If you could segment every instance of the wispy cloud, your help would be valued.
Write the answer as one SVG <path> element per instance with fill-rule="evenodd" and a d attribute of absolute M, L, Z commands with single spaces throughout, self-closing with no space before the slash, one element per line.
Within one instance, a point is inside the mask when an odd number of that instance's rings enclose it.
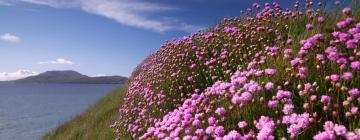
<path fill-rule="evenodd" d="M 61 64 L 70 65 L 74 65 L 74 62 L 73 62 L 69 60 L 67 60 L 63 58 L 57 58 L 59 59 L 48 61 L 41 61 L 37 63 L 40 64 Z"/>
<path fill-rule="evenodd" d="M 161 12 L 165 12 L 170 11 L 179 10 L 179 8 L 167 5 L 155 3 L 151 3 L 143 1 L 123 0 L 74 0 L 70 1 L 64 0 L 0 0 L 0 2 L 19 2 L 35 4 L 40 5 L 44 5 L 56 8 L 77 8 L 82 10 L 88 13 L 97 15 L 112 19 L 121 24 L 134 27 L 150 30 L 158 32 L 164 32 L 173 30 L 182 31 L 188 32 L 195 31 L 202 28 L 201 26 L 197 26 L 175 20 L 169 20 L 165 18 L 151 18 L 147 15 Z"/>
<path fill-rule="evenodd" d="M 15 72 L 0 72 L 0 81 L 8 81 L 20 79 L 25 78 L 31 76 L 37 75 L 38 74 L 37 72 L 33 72 L 28 70 L 19 70 Z"/>
<path fill-rule="evenodd" d="M 6 33 L 2 35 L 1 34 L 0 38 L 5 41 L 15 43 L 20 42 L 21 39 L 18 37 L 9 33 Z"/>
<path fill-rule="evenodd" d="M 103 77 L 108 75 L 102 74 L 96 74 L 91 76 L 92 77 Z"/>

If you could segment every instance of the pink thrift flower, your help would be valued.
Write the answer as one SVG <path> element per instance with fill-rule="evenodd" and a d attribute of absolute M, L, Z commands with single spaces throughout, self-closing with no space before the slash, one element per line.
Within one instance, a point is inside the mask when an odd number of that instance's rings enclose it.
<path fill-rule="evenodd" d="M 345 126 L 336 124 L 334 127 L 334 132 L 335 130 L 336 135 L 341 136 L 345 135 L 347 132 L 347 130 Z"/>
<path fill-rule="evenodd" d="M 331 97 L 326 95 L 322 95 L 321 98 L 320 102 L 321 100 L 321 102 L 327 104 L 325 103 L 330 103 L 331 99 Z"/>
<path fill-rule="evenodd" d="M 193 77 L 191 76 L 190 76 L 186 79 L 190 82 L 192 82 L 193 81 Z"/>
<path fill-rule="evenodd" d="M 222 140 L 240 140 L 245 139 L 235 130 L 233 130 L 228 133 L 228 134 L 224 136 Z"/>
<path fill-rule="evenodd" d="M 238 127 L 241 128 L 245 128 L 247 125 L 248 124 L 244 121 L 240 121 L 238 124 Z"/>
<path fill-rule="evenodd" d="M 225 114 L 226 112 L 226 111 L 222 106 L 221 108 L 217 108 L 215 111 L 215 113 L 221 116 Z"/>
<path fill-rule="evenodd" d="M 196 121 L 195 119 L 192 123 L 193 126 L 197 127 L 201 125 L 201 121 L 196 119 Z"/>
<path fill-rule="evenodd" d="M 275 75 L 276 74 L 276 70 L 274 69 L 265 69 L 265 73 L 268 75 Z"/>
<path fill-rule="evenodd" d="M 325 18 L 323 17 L 319 17 L 318 20 L 319 23 L 324 23 L 325 22 Z"/>
<path fill-rule="evenodd" d="M 350 72 L 345 72 L 342 76 L 343 79 L 345 80 L 349 80 L 353 78 L 353 74 Z"/>
<path fill-rule="evenodd" d="M 210 125 L 214 125 L 216 122 L 216 118 L 212 117 L 208 118 L 208 124 Z"/>
<path fill-rule="evenodd" d="M 214 133 L 216 136 L 220 137 L 224 135 L 225 131 L 225 130 L 223 126 L 219 126 L 215 128 Z"/>
<path fill-rule="evenodd" d="M 291 66 L 295 66 L 299 63 L 301 59 L 299 58 L 295 58 L 295 59 L 290 61 L 291 65 Z"/>
<path fill-rule="evenodd" d="M 276 100 L 270 100 L 268 103 L 268 107 L 271 108 L 273 108 L 277 107 L 279 102 Z"/>
<path fill-rule="evenodd" d="M 354 40 L 348 40 L 346 43 L 346 48 L 351 49 L 356 49 L 358 45 L 358 41 Z"/>
<path fill-rule="evenodd" d="M 335 134 L 332 132 L 327 131 L 319 133 L 312 138 L 315 140 L 335 140 L 336 138 Z"/>
<path fill-rule="evenodd" d="M 236 95 L 232 97 L 231 102 L 234 104 L 240 104 L 241 102 L 241 97 Z"/>
<path fill-rule="evenodd" d="M 192 69 L 196 68 L 198 66 L 195 64 L 193 64 L 189 67 Z"/>
<path fill-rule="evenodd" d="M 354 88 L 348 91 L 349 95 L 354 96 L 356 96 L 360 94 L 360 92 L 358 88 Z"/>
<path fill-rule="evenodd" d="M 210 135 L 213 134 L 215 127 L 214 126 L 210 126 L 206 128 L 205 133 Z"/>
<path fill-rule="evenodd" d="M 310 24 L 306 24 L 306 29 L 311 30 L 315 29 L 314 28 L 314 25 Z"/>
<path fill-rule="evenodd" d="M 360 70 L 360 61 L 353 61 L 355 62 L 351 62 L 350 67 L 355 70 Z"/>
<path fill-rule="evenodd" d="M 272 82 L 268 82 L 265 84 L 265 88 L 268 90 L 270 90 L 274 88 L 274 84 Z"/>
<path fill-rule="evenodd" d="M 339 79 L 339 75 L 335 74 L 334 74 L 330 76 L 330 80 L 334 82 L 337 82 Z"/>
<path fill-rule="evenodd" d="M 347 7 L 343 9 L 342 12 L 342 13 L 346 15 L 350 15 L 352 13 L 352 9 L 348 7 Z"/>
<path fill-rule="evenodd" d="M 203 136 L 205 133 L 206 132 L 202 129 L 197 129 L 195 132 L 195 134 L 199 136 Z"/>
<path fill-rule="evenodd" d="M 351 113 L 354 115 L 358 114 L 358 107 L 352 107 L 351 109 Z"/>
<path fill-rule="evenodd" d="M 293 43 L 293 39 L 288 39 L 287 42 L 288 45 L 292 45 Z"/>
<path fill-rule="evenodd" d="M 291 104 L 285 104 L 283 110 L 284 114 L 288 115 L 292 113 L 294 108 L 295 107 Z"/>
<path fill-rule="evenodd" d="M 310 96 L 311 101 L 316 101 L 317 97 L 316 95 L 311 95 L 313 96 Z"/>
<path fill-rule="evenodd" d="M 355 132 L 349 132 L 345 134 L 345 138 L 348 140 L 359 140 L 360 138 L 360 136 L 359 135 L 354 133 Z"/>
<path fill-rule="evenodd" d="M 333 131 L 335 124 L 331 121 L 326 121 L 323 126 L 325 131 L 330 131 L 328 132 Z"/>

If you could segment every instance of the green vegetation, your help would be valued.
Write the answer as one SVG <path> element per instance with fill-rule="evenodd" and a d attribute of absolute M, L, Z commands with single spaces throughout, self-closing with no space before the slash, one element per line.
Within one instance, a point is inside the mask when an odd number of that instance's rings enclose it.
<path fill-rule="evenodd" d="M 72 120 L 63 124 L 54 130 L 44 135 L 41 139 L 46 140 L 71 140 L 75 139 L 88 140 L 92 139 L 95 140 L 110 140 L 115 139 L 114 130 L 109 126 L 117 120 L 119 115 L 118 110 L 119 106 L 121 106 L 123 97 L 126 93 L 127 89 L 127 85 L 117 89 L 110 93 L 88 109 L 88 110 L 72 119 Z M 121 140 L 126 139 L 130 138 L 123 137 Z"/>

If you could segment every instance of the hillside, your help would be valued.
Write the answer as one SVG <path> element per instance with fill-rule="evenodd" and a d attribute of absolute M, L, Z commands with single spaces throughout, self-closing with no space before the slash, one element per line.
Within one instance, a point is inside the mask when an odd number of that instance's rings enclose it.
<path fill-rule="evenodd" d="M 71 71 L 70 70 L 66 71 L 49 71 L 33 76 L 28 77 L 26 78 L 13 81 L 13 82 L 22 83 L 75 83 L 94 84 L 124 84 L 127 79 L 126 77 L 116 76 L 112 76 L 94 77 L 90 77 L 79 73 L 75 71 Z"/>
<path fill-rule="evenodd" d="M 325 140 L 345 139 L 354 140 L 360 140 L 360 53 L 359 49 L 360 41 L 360 7 L 356 1 L 347 7 L 339 1 L 332 3 L 315 3 L 311 0 L 301 1 L 296 1 L 294 7 L 283 8 L 276 2 L 263 5 L 254 3 L 253 7 L 242 12 L 241 16 L 234 18 L 226 18 L 215 27 L 203 32 L 194 33 L 177 40 L 167 42 L 156 52 L 147 57 L 137 68 L 130 79 L 128 91 L 120 108 L 120 117 L 115 126 L 119 138 L 130 133 L 133 139 L 148 140 L 162 139 L 167 140 L 195 140 L 200 139 L 233 140 L 245 140 L 249 139 L 268 140 L 278 139 Z"/>

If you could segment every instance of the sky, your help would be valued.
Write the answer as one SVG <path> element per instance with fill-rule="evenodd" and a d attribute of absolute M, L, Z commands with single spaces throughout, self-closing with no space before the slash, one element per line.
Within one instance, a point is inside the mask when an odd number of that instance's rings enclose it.
<path fill-rule="evenodd" d="M 215 25 L 223 18 L 229 18 L 239 16 L 241 10 L 251 7 L 252 3 L 257 2 L 263 3 L 266 1 L 250 0 L 0 0 L 0 81 L 5 80 L 12 80 L 32 75 L 51 70 L 74 70 L 90 76 L 101 75 L 115 75 L 130 76 L 134 68 L 147 56 L 158 49 L 166 40 L 172 40 Z M 286 0 L 273 0 L 265 2 L 277 1 L 284 7 L 288 7 L 294 4 Z"/>

